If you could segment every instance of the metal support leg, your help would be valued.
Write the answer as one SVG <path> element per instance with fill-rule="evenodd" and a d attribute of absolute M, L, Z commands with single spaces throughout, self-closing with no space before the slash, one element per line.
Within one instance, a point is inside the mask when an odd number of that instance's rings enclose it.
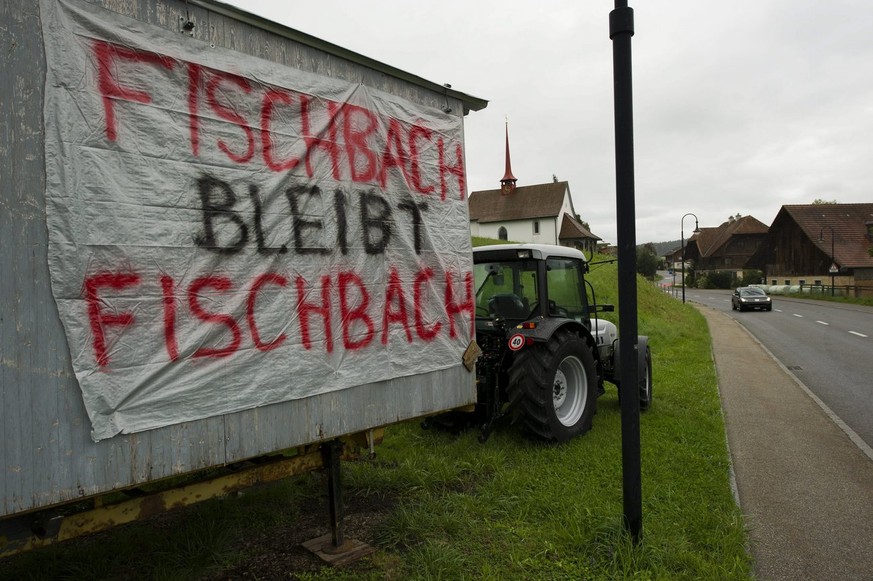
<path fill-rule="evenodd" d="M 343 546 L 344 542 L 343 528 L 344 512 L 342 493 L 341 466 L 340 457 L 342 453 L 343 443 L 339 440 L 323 443 L 321 447 L 324 462 L 328 476 L 328 486 L 330 521 L 333 548 L 338 549 Z"/>
<path fill-rule="evenodd" d="M 328 480 L 329 513 L 331 532 L 303 543 L 304 547 L 314 553 L 320 558 L 333 566 L 341 566 L 346 565 L 374 552 L 375 548 L 355 539 L 345 539 L 343 530 L 344 512 L 341 472 L 341 459 L 344 449 L 342 441 L 337 439 L 332 441 L 322 443 L 320 447 L 323 465 L 327 472 Z"/>

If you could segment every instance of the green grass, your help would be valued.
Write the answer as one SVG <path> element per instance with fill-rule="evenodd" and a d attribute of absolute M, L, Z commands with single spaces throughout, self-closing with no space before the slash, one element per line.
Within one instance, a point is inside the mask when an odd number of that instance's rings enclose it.
<path fill-rule="evenodd" d="M 813 300 L 849 304 L 869 306 L 873 306 L 873 297 L 850 297 L 837 295 L 832 297 L 828 291 L 818 293 L 794 293 L 783 295 L 773 294 L 777 297 L 782 296 L 789 298 Z"/>
<path fill-rule="evenodd" d="M 385 512 L 364 534 L 378 552 L 345 570 L 326 567 L 281 571 L 282 577 L 310 580 L 405 579 L 749 579 L 751 567 L 743 521 L 730 490 L 728 455 L 707 326 L 702 316 L 689 305 L 684 305 L 641 281 L 638 285 L 639 333 L 649 336 L 654 358 L 654 404 L 641 418 L 643 526 L 643 543 L 634 547 L 622 528 L 621 419 L 615 388 L 600 398 L 592 432 L 565 445 L 551 446 L 527 440 L 513 424 L 501 424 L 485 444 L 478 443 L 476 430 L 455 435 L 441 430 L 422 430 L 417 420 L 390 426 L 374 460 L 343 464 L 346 499 L 357 504 L 385 502 Z M 258 559 L 263 549 L 240 541 L 254 534 L 283 535 L 306 506 L 324 502 L 324 480 L 316 474 L 276 483 L 240 497 L 205 503 L 178 516 L 121 528 L 94 541 L 66 543 L 4 561 L 0 576 L 18 579 L 166 579 L 221 578 L 221 572 Z M 615 263 L 593 267 L 590 277 L 598 292 L 598 302 L 618 304 Z"/>

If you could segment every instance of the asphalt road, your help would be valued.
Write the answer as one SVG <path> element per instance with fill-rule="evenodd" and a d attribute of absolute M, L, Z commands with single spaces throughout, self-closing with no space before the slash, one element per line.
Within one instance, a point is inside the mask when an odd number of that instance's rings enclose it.
<path fill-rule="evenodd" d="M 754 578 L 762 581 L 873 581 L 873 458 L 873 454 L 828 416 L 791 374 L 728 312 L 696 304 L 709 326 L 719 381 L 719 389 L 736 486 L 735 491 L 751 541 L 750 548 L 754 561 Z"/>
<path fill-rule="evenodd" d="M 701 303 L 724 312 L 739 322 L 755 337 L 798 379 L 869 446 L 873 448 L 873 308 L 783 297 L 777 295 L 773 296 L 773 311 L 732 311 L 730 299 L 731 291 L 686 289 L 686 301 Z"/>

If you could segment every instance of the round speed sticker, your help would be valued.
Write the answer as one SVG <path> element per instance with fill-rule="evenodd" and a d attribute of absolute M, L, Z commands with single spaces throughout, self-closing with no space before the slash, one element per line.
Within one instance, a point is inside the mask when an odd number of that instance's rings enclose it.
<path fill-rule="evenodd" d="M 510 350 L 515 351 L 519 350 L 524 346 L 525 340 L 524 336 L 520 334 L 514 334 L 509 340 L 509 346 Z"/>

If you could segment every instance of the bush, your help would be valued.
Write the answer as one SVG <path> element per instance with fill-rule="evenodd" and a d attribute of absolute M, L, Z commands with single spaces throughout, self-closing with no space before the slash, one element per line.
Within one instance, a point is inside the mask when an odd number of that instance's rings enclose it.
<path fill-rule="evenodd" d="M 653 279 L 656 274 L 658 266 L 658 257 L 645 246 L 638 246 L 636 252 L 636 258 L 637 262 L 636 269 L 637 273 L 648 279 Z"/>
<path fill-rule="evenodd" d="M 732 287 L 734 283 L 734 273 L 731 271 L 713 271 L 705 273 L 698 278 L 697 288 L 712 289 L 728 289 Z"/>
<path fill-rule="evenodd" d="M 748 270 L 743 270 L 743 276 L 742 281 L 738 281 L 738 283 L 734 286 L 742 286 L 747 285 L 760 284 L 764 280 L 764 276 L 762 270 L 753 269 Z"/>

